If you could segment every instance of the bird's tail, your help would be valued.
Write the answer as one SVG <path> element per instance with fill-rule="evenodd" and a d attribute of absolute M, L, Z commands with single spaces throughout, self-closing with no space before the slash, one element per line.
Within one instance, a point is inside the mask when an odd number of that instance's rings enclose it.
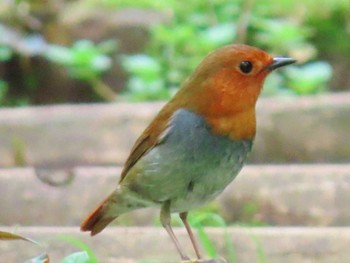
<path fill-rule="evenodd" d="M 126 212 L 131 209 L 127 209 L 123 201 L 124 200 L 118 188 L 117 191 L 114 192 L 97 207 L 82 223 L 80 227 L 81 231 L 91 231 L 91 237 L 101 232 L 104 228 L 121 214 Z"/>

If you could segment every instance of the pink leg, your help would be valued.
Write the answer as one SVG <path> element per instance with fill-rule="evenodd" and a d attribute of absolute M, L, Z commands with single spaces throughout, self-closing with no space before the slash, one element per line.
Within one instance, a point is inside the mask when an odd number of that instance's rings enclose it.
<path fill-rule="evenodd" d="M 161 209 L 160 218 L 160 220 L 163 226 L 164 227 L 171 238 L 176 247 L 177 250 L 180 255 L 182 260 L 189 260 L 189 258 L 185 253 L 183 249 L 175 235 L 171 227 L 170 205 L 170 201 L 166 201 L 168 202 L 165 202 Z"/>
<path fill-rule="evenodd" d="M 187 218 L 188 212 L 183 212 L 179 214 L 181 219 L 185 226 L 187 231 L 190 238 L 195 251 L 197 258 L 200 259 L 202 258 L 201 255 L 199 248 L 192 231 L 190 226 L 187 220 Z"/>

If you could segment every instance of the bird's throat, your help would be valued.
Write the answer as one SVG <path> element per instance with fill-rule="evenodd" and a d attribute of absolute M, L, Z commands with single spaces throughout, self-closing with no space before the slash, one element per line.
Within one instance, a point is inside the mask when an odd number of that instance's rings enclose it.
<path fill-rule="evenodd" d="M 240 112 L 236 112 L 229 115 L 209 117 L 206 118 L 206 120 L 213 131 L 216 134 L 229 137 L 235 140 L 241 140 L 252 139 L 255 137 L 256 129 L 256 124 L 255 109 L 253 108 L 248 110 Z"/>

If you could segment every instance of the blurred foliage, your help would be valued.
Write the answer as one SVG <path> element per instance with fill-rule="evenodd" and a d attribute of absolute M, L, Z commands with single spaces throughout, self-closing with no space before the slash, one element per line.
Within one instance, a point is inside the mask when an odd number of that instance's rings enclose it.
<path fill-rule="evenodd" d="M 165 88 L 165 84 L 162 78 L 162 71 L 161 66 L 158 60 L 147 55 L 134 55 L 132 56 L 124 57 L 122 64 L 126 70 L 130 73 L 128 84 L 128 92 L 126 96 L 129 101 L 163 100 L 167 99 L 171 96 L 172 90 L 171 88 Z"/>
<path fill-rule="evenodd" d="M 312 94 L 324 91 L 327 87 L 326 84 L 330 79 L 332 74 L 332 70 L 329 64 L 325 62 L 319 62 L 312 62 L 299 67 L 291 67 L 286 69 L 286 73 L 287 81 L 289 88 L 294 92 L 299 95 L 308 94 Z"/>
<path fill-rule="evenodd" d="M 165 24 L 157 25 L 151 28 L 151 34 L 152 38 L 144 54 L 124 58 L 124 66 L 131 76 L 128 83 L 127 97 L 133 100 L 158 99 L 169 98 L 204 57 L 211 51 L 227 44 L 238 42 L 252 44 L 263 48 L 275 54 L 289 55 L 298 59 L 302 62 L 313 61 L 316 54 L 315 47 L 307 40 L 311 35 L 311 28 L 288 17 L 280 18 L 267 11 L 269 6 L 276 4 L 268 1 L 230 1 L 216 0 L 209 3 L 198 0 L 194 0 L 184 5 L 177 2 L 170 2 L 168 7 L 172 12 L 171 20 Z M 274 73 L 273 79 L 269 79 L 263 94 L 268 95 L 304 95 L 320 93 L 325 91 L 332 74 L 332 68 L 325 62 L 312 62 L 301 67 L 297 66 L 290 66 L 288 72 L 283 72 Z M 136 71 L 130 64 L 138 66 Z M 291 4 L 289 0 L 285 4 Z M 146 61 L 151 63 L 142 63 Z"/>
<path fill-rule="evenodd" d="M 107 101 L 114 101 L 117 95 L 107 86 L 103 84 L 100 79 L 101 74 L 109 69 L 112 64 L 112 59 L 107 54 L 115 50 L 116 46 L 116 42 L 113 40 L 108 40 L 97 45 L 88 40 L 79 40 L 70 47 L 66 47 L 58 45 L 48 45 L 47 49 L 45 50 L 44 55 L 48 60 L 63 66 L 67 69 L 68 73 L 71 78 L 81 80 L 87 82 L 95 91 L 98 94 Z"/>
<path fill-rule="evenodd" d="M 28 64 L 28 58 L 32 58 L 41 57 L 51 63 L 56 64 L 64 68 L 70 78 L 79 80 L 85 82 L 91 86 L 95 93 L 105 100 L 110 101 L 115 100 L 116 94 L 101 81 L 101 74 L 111 69 L 112 61 L 111 54 L 116 51 L 117 45 L 116 40 L 107 40 L 95 45 L 91 40 L 78 40 L 70 46 L 65 46 L 49 43 L 40 35 L 36 33 L 26 35 L 22 35 L 16 31 L 12 31 L 10 27 L 0 25 L 0 62 L 9 62 L 13 56 L 19 57 L 27 67 L 31 67 Z M 8 84 L 5 80 L 0 78 L 0 103 L 7 106 L 17 106 L 30 104 L 28 98 L 23 99 L 7 97 L 9 88 Z M 37 88 L 37 74 L 27 74 L 24 79 L 25 84 L 32 92 Z M 31 72 L 30 68 L 28 71 Z"/>
<path fill-rule="evenodd" d="M 295 57 L 300 64 L 278 71 L 269 77 L 263 91 L 264 95 L 305 95 L 327 92 L 335 79 L 338 85 L 335 89 L 347 89 L 350 82 L 343 76 L 350 64 L 346 58 L 350 56 L 349 28 L 350 18 L 350 1 L 344 0 L 324 1 L 306 0 L 301 3 L 291 0 L 274 1 L 270 0 L 257 1 L 253 0 L 215 0 L 207 1 L 195 0 L 184 3 L 179 1 L 145 0 L 110 0 L 50 1 L 8 0 L 0 3 L 0 106 L 18 106 L 36 103 L 35 98 L 41 90 L 40 74 L 35 66 L 38 60 L 46 60 L 50 68 L 55 64 L 64 69 L 68 77 L 92 88 L 86 91 L 94 101 L 116 101 L 116 92 L 103 77 L 107 74 L 111 74 L 113 66 L 120 64 L 129 74 L 126 90 L 121 98 L 134 101 L 155 100 L 164 100 L 172 96 L 184 80 L 210 51 L 230 43 L 245 43 L 259 47 L 273 54 Z M 60 13 L 70 11 L 80 13 L 75 9 L 70 10 L 68 6 L 79 2 L 79 8 L 94 10 L 104 10 L 112 12 L 125 8 L 138 8 L 155 10 L 161 12 L 165 18 L 163 23 L 151 26 L 149 41 L 142 54 L 130 55 L 122 54 L 116 42 L 108 39 L 103 39 L 97 42 L 78 38 L 67 40 L 59 20 Z M 335 73 L 329 63 L 336 66 Z M 18 67 L 25 70 L 18 73 Z M 22 74 L 15 78 L 14 74 Z"/>
<path fill-rule="evenodd" d="M 65 66 L 68 70 L 69 75 L 73 78 L 80 79 L 84 80 L 88 82 L 96 78 L 98 78 L 101 73 L 109 69 L 111 65 L 111 59 L 104 52 L 114 49 L 114 43 L 109 41 L 96 45 L 88 40 L 80 40 L 71 47 L 65 47 L 57 45 L 49 45 L 45 53 L 46 58 L 51 61 L 59 64 Z M 106 50 L 105 46 L 108 46 L 108 49 Z"/>

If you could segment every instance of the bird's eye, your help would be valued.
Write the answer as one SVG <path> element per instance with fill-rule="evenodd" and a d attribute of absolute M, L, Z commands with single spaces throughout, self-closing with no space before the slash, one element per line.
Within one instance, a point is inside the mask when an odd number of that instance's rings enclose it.
<path fill-rule="evenodd" d="M 241 71 L 241 72 L 247 74 L 251 72 L 253 68 L 253 64 L 249 61 L 244 61 L 240 62 L 240 63 L 239 67 Z"/>

